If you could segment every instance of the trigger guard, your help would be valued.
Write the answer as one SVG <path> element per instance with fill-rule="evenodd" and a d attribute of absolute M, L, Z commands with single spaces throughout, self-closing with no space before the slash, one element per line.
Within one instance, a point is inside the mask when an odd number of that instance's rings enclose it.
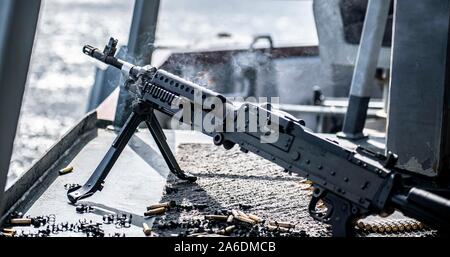
<path fill-rule="evenodd" d="M 321 222 L 327 223 L 331 217 L 333 212 L 333 207 L 325 198 L 326 192 L 323 190 L 318 189 L 320 190 L 320 192 L 314 195 L 311 200 L 308 207 L 310 215 L 316 220 L 320 221 Z M 316 211 L 316 207 L 320 200 L 322 200 L 325 204 L 327 208 L 327 210 L 324 214 L 324 212 L 318 212 Z"/>

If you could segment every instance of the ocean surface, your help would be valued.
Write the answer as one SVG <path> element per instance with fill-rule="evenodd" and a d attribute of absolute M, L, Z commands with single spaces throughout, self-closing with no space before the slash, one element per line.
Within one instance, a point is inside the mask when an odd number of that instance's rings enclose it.
<path fill-rule="evenodd" d="M 86 44 L 102 47 L 112 35 L 126 44 L 133 12 L 134 0 L 43 0 L 27 84 L 8 179 L 8 184 L 12 183 L 43 154 L 86 113 L 89 93 L 94 81 L 96 63 L 81 53 L 82 46 Z M 222 43 L 217 37 L 217 33 L 229 32 L 233 38 L 225 44 L 250 44 L 254 35 L 269 34 L 274 38 L 275 45 L 289 45 L 318 44 L 312 9 L 312 1 L 243 0 L 162 0 L 158 22 L 156 45 L 188 48 L 203 47 Z"/>

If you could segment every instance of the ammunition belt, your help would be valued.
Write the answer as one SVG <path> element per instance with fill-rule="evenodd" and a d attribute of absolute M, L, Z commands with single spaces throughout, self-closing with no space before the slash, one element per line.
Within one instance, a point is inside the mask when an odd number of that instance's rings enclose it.
<path fill-rule="evenodd" d="M 395 233 L 399 233 L 418 232 L 426 230 L 428 228 L 424 224 L 418 221 L 410 219 L 381 219 L 383 220 L 371 221 L 358 221 L 357 226 L 360 230 L 371 233 L 386 234 Z"/>

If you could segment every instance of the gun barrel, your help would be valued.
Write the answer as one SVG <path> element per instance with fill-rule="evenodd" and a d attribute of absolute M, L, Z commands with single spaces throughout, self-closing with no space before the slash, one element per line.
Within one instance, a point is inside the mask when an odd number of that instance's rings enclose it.
<path fill-rule="evenodd" d="M 126 76 L 132 75 L 133 68 L 137 66 L 135 66 L 131 64 L 117 58 L 113 56 L 107 55 L 99 49 L 89 45 L 85 45 L 83 48 L 83 53 L 91 57 L 104 63 L 112 66 L 120 70 L 125 73 Z"/>

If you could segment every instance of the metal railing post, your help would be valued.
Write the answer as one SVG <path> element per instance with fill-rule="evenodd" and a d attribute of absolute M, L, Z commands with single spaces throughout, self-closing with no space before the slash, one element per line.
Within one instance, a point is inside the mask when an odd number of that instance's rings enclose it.
<path fill-rule="evenodd" d="M 160 0 L 136 0 L 135 3 L 133 18 L 129 38 L 127 49 L 128 49 L 128 61 L 135 64 L 143 66 L 151 63 L 152 55 L 154 48 L 155 37 L 160 3 Z M 123 87 L 121 82 L 121 86 L 115 119 L 115 126 L 123 126 L 127 119 L 131 113 L 131 107 L 132 99 L 127 90 Z"/>
<path fill-rule="evenodd" d="M 3 197 L 6 185 L 8 174 L 10 161 L 17 128 L 28 71 L 40 8 L 41 0 L 2 0 L 0 3 L 0 108 L 1 112 L 0 117 L 0 217 L 3 212 Z"/>
<path fill-rule="evenodd" d="M 368 107 L 372 90 L 375 85 L 374 80 L 384 35 L 390 7 L 391 0 L 369 0 L 362 36 L 357 59 L 352 82 L 348 108 L 344 123 L 343 132 L 339 134 L 340 137 L 352 139 L 359 139 L 364 137 L 363 132 L 366 120 Z"/>

